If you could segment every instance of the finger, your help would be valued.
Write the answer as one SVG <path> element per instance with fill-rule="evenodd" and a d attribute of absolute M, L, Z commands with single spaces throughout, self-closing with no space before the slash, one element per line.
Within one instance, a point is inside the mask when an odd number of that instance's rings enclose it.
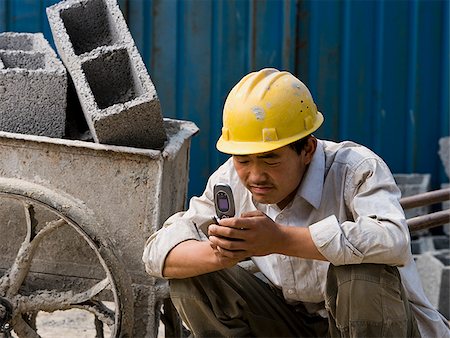
<path fill-rule="evenodd" d="M 245 244 L 243 241 L 222 237 L 210 236 L 210 242 L 211 242 L 218 247 L 232 251 L 236 251 L 245 250 Z"/>
<path fill-rule="evenodd" d="M 244 240 L 246 237 L 246 230 L 243 228 L 236 228 L 225 226 L 212 226 L 214 227 L 210 227 L 209 235 L 212 236 L 222 237 L 234 240 Z"/>
<path fill-rule="evenodd" d="M 208 230 L 208 235 L 210 236 L 229 237 L 233 237 L 231 231 L 232 233 L 233 228 L 223 225 L 211 225 Z"/>
<path fill-rule="evenodd" d="M 266 216 L 266 214 L 261 211 L 257 210 L 253 210 L 255 211 L 250 211 L 242 213 L 241 216 L 241 217 L 245 218 L 245 217 L 249 218 L 251 217 Z"/>
<path fill-rule="evenodd" d="M 240 230 L 244 230 L 248 228 L 247 221 L 243 218 L 225 218 L 221 220 L 220 219 L 219 225 L 223 227 L 232 228 Z"/>
<path fill-rule="evenodd" d="M 246 252 L 242 250 L 235 250 L 237 251 L 232 250 L 228 250 L 226 249 L 221 247 L 217 247 L 217 251 L 219 252 L 221 256 L 229 258 L 235 260 L 241 260 L 247 257 Z"/>
<path fill-rule="evenodd" d="M 213 243 L 210 241 L 210 246 L 213 250 L 217 250 L 217 245 Z"/>

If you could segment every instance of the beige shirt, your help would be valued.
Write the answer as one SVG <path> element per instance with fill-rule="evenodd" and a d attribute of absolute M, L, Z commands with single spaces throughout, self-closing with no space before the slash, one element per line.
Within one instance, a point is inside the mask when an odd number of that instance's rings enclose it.
<path fill-rule="evenodd" d="M 148 239 L 143 256 L 147 272 L 152 276 L 161 277 L 165 258 L 171 249 L 181 242 L 191 239 L 206 240 L 207 227 L 215 213 L 213 201 L 213 186 L 217 183 L 228 183 L 233 190 L 237 216 L 251 210 L 261 210 L 276 222 L 288 226 L 309 227 L 314 242 L 320 252 L 334 265 L 376 263 L 398 266 L 407 293 L 417 319 L 422 337 L 449 337 L 449 330 L 444 319 L 432 306 L 424 294 L 410 249 L 410 236 L 399 201 L 400 192 L 387 165 L 375 154 L 368 149 L 351 142 L 337 143 L 319 140 L 316 152 L 293 201 L 281 211 L 276 205 L 254 203 L 250 192 L 242 185 L 230 159 L 211 175 L 202 196 L 192 198 L 188 210 L 174 215 L 165 222 L 162 228 Z M 272 254 L 264 257 L 252 257 L 254 262 L 265 276 L 275 285 L 281 289 L 287 302 L 292 303 L 301 301 L 311 305 L 323 302 L 328 262 Z"/>

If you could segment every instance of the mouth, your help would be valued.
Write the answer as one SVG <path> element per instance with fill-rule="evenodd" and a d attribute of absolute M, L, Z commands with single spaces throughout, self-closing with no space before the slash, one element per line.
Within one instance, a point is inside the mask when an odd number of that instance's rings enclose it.
<path fill-rule="evenodd" d="M 252 194 L 257 195 L 266 195 L 272 191 L 274 187 L 270 186 L 264 186 L 254 185 L 250 185 L 249 187 Z"/>

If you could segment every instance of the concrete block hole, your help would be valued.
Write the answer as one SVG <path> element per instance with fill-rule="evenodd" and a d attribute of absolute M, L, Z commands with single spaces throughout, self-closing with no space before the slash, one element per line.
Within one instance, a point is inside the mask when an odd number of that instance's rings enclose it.
<path fill-rule="evenodd" d="M 61 11 L 61 18 L 72 43 L 75 54 L 80 55 L 91 51 L 100 46 L 111 46 L 117 43 L 118 35 L 110 21 L 111 17 L 103 0 L 94 0 L 86 2 L 80 2 L 79 5 Z"/>
<path fill-rule="evenodd" d="M 35 38 L 31 35 L 21 34 L 13 33 L 15 34 L 8 34 L 0 35 L 0 50 L 12 50 L 19 51 L 17 50 L 27 51 L 31 51 L 35 49 L 34 42 Z"/>
<path fill-rule="evenodd" d="M 143 94 L 143 87 L 130 61 L 128 53 L 126 49 L 118 49 L 109 51 L 95 58 L 83 63 L 82 67 L 99 109 L 105 109 L 115 104 L 128 102 Z"/>
<path fill-rule="evenodd" d="M 31 70 L 46 69 L 46 59 L 45 54 L 41 53 L 34 53 L 12 52 L 5 52 L 0 54 L 0 58 L 2 62 L 5 69 L 17 68 Z"/>

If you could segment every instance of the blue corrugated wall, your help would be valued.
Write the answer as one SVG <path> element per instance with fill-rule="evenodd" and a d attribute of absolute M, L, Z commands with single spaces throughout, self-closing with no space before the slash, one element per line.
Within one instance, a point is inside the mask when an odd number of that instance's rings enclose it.
<path fill-rule="evenodd" d="M 245 73 L 265 67 L 274 67 L 291 71 L 307 84 L 326 119 L 317 136 L 334 140 L 351 139 L 370 147 L 381 155 L 395 173 L 431 173 L 433 189 L 448 181 L 437 153 L 439 137 L 449 136 L 449 1 L 439 0 L 382 1 L 285 0 L 118 0 L 119 4 L 160 96 L 164 116 L 194 121 L 202 131 L 192 141 L 189 195 L 200 194 L 208 176 L 226 157 L 215 150 L 215 143 L 221 129 L 221 110 L 228 91 Z M 0 31 L 42 32 L 51 43 L 52 39 L 44 9 L 57 1 L 31 0 L 0 0 Z"/>

